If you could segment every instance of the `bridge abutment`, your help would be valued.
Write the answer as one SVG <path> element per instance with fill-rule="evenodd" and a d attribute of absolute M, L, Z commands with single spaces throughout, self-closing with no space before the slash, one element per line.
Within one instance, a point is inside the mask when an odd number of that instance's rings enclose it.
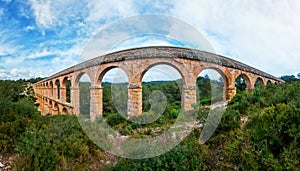
<path fill-rule="evenodd" d="M 59 89 L 60 93 L 60 100 L 62 103 L 66 103 L 66 88 L 64 87 L 60 87 L 60 91 Z"/>
<path fill-rule="evenodd" d="M 58 99 L 58 93 L 57 95 L 58 91 L 58 87 L 57 89 L 56 85 L 53 89 L 53 99 Z"/>
<path fill-rule="evenodd" d="M 102 103 L 102 99 L 103 89 L 99 87 L 95 86 L 91 86 L 90 89 L 90 95 L 91 99 L 90 104 L 90 117 L 91 121 L 93 121 L 102 117 L 102 112 L 103 108 Z"/>
<path fill-rule="evenodd" d="M 136 85 L 130 85 L 128 89 L 128 117 L 141 115 L 142 113 L 142 88 L 140 86 Z"/>
<path fill-rule="evenodd" d="M 80 112 L 80 95 L 79 88 L 71 87 L 71 98 L 72 96 L 71 101 L 72 105 L 74 109 L 73 108 L 73 113 L 78 116 Z"/>
<path fill-rule="evenodd" d="M 189 111 L 194 109 L 193 106 L 194 105 L 197 103 L 197 90 L 196 86 L 190 86 L 186 87 L 183 87 L 182 90 L 182 110 L 185 111 Z"/>
<path fill-rule="evenodd" d="M 225 92 L 227 92 L 226 96 L 226 100 L 231 100 L 236 94 L 236 87 L 229 86 L 231 87 L 227 87 L 227 91 Z"/>

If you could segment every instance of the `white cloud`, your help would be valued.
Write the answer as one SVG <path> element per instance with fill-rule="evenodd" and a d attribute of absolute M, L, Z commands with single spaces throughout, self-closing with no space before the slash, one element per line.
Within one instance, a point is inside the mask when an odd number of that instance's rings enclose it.
<path fill-rule="evenodd" d="M 275 75 L 279 76 L 284 73 L 293 73 L 299 71 L 300 65 L 299 61 L 300 59 L 300 36 L 299 32 L 300 28 L 300 2 L 295 0 L 293 1 L 232 1 L 221 1 L 217 0 L 207 1 L 184 1 L 174 0 L 174 8 L 172 14 L 189 22 L 199 30 L 205 34 L 214 47 L 217 53 L 227 55 L 231 57 Z"/>
<path fill-rule="evenodd" d="M 0 72 L 2 77 L 12 75 L 11 70 L 16 76 L 29 76 L 28 71 L 20 69 L 33 65 L 32 72 L 44 76 L 48 76 L 79 62 L 83 60 L 98 56 L 113 50 L 137 46 L 160 45 L 170 45 L 170 42 L 156 39 L 144 39 L 132 38 L 127 30 L 118 34 L 112 34 L 94 42 L 88 51 L 83 53 L 83 57 L 79 60 L 79 56 L 90 38 L 94 36 L 99 30 L 118 20 L 141 13 L 160 13 L 177 17 L 189 23 L 203 34 L 210 42 L 217 53 L 233 58 L 277 76 L 299 72 L 300 64 L 300 32 L 300 1 L 294 0 L 288 1 L 240 1 L 230 0 L 225 2 L 220 0 L 201 1 L 195 0 L 183 1 L 179 0 L 163 1 L 142 1 L 132 0 L 126 1 L 112 0 L 108 1 L 86 0 L 74 2 L 73 0 L 29 0 L 28 4 L 23 3 L 24 7 L 20 7 L 19 15 L 33 20 L 36 24 L 31 24 L 11 32 L 0 27 L 0 63 L 0 67 L 10 72 Z M 192 42 L 199 39 L 191 32 L 184 32 L 185 28 L 173 25 L 168 31 L 167 35 L 180 35 L 177 37 L 188 39 Z M 19 33 L 41 33 L 37 38 L 34 34 L 28 43 L 24 43 L 22 38 L 18 39 Z M 144 23 L 137 23 L 141 27 L 149 27 Z M 47 61 L 41 57 L 53 56 Z M 119 44 L 108 44 L 120 40 Z M 26 5 L 30 5 L 32 11 L 27 9 Z M 0 7 L 0 17 L 4 15 Z M 158 23 L 154 23 L 152 27 L 158 27 Z M 7 4 L 12 0 L 5 0 Z"/>
<path fill-rule="evenodd" d="M 86 1 L 83 1 L 75 2 L 71 0 L 54 0 L 50 1 L 46 0 L 30 0 L 29 3 L 33 12 L 33 14 L 35 18 L 36 23 L 40 29 L 53 29 L 57 26 L 68 26 L 71 22 L 69 21 L 76 21 L 81 18 L 79 17 L 84 17 L 86 12 L 85 5 L 86 7 Z"/>
<path fill-rule="evenodd" d="M 53 55 L 53 52 L 51 52 L 45 49 L 41 50 L 43 51 L 32 53 L 34 54 L 31 54 L 26 58 L 30 59 L 34 59 L 44 57 L 51 55 Z"/>
<path fill-rule="evenodd" d="M 17 79 L 18 78 L 30 78 L 37 77 L 42 73 L 37 73 L 31 68 L 24 69 L 18 68 L 14 68 L 10 71 L 9 75 L 10 73 L 10 77 Z"/>
<path fill-rule="evenodd" d="M 22 46 L 18 45 L 17 44 L 15 41 L 10 39 L 9 31 L 4 30 L 0 30 L 0 38 L 1 36 L 0 43 L 0 56 L 12 55 L 13 54 L 18 51 L 18 50 L 22 48 Z"/>
<path fill-rule="evenodd" d="M 35 27 L 30 25 L 24 28 L 25 31 L 30 31 L 35 30 Z"/>
<path fill-rule="evenodd" d="M 117 51 L 121 50 L 126 49 L 137 47 L 141 47 L 156 46 L 172 46 L 173 44 L 166 41 L 167 40 L 155 39 L 150 37 L 149 39 L 145 36 L 143 37 L 135 37 L 131 39 L 129 39 L 123 42 L 121 42 L 117 45 L 113 47 L 110 51 L 110 52 Z"/>
<path fill-rule="evenodd" d="M 24 69 L 18 68 L 14 68 L 9 71 L 4 70 L 0 70 L 0 79 L 12 79 L 27 78 L 31 78 L 36 77 L 42 73 L 37 73 L 33 72 L 33 69 L 31 68 Z"/>
<path fill-rule="evenodd" d="M 31 6 L 33 10 L 36 22 L 39 27 L 44 28 L 49 28 L 55 25 L 55 17 L 56 17 L 54 13 L 52 12 L 50 8 L 51 8 L 50 3 L 52 1 L 46 1 L 30 0 Z"/>
<path fill-rule="evenodd" d="M 122 18 L 131 16 L 137 14 L 137 12 L 135 8 L 133 8 L 133 3 L 135 3 L 131 0 L 123 1 L 118 0 L 102 1 L 94 0 L 90 0 L 89 2 L 88 0 L 88 5 L 89 13 L 87 19 L 89 21 L 93 21 L 93 22 L 101 20 L 111 20 L 115 18 L 115 17 Z"/>
<path fill-rule="evenodd" d="M 0 72 L 0 79 L 4 79 L 2 80 L 6 79 L 10 79 L 11 78 L 8 74 Z"/>

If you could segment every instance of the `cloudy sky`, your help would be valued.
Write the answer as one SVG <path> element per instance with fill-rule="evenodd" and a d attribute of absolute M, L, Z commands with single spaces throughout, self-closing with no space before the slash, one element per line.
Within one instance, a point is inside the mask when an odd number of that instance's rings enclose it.
<path fill-rule="evenodd" d="M 250 1 L 230 0 L 226 1 L 218 0 L 170 0 L 166 1 L 150 0 L 108 0 L 77 0 L 0 0 L 0 79 L 10 79 L 27 78 L 40 76 L 45 77 L 76 64 L 82 59 L 81 55 L 88 42 L 102 29 L 125 18 L 142 14 L 164 14 L 181 20 L 187 23 L 203 34 L 217 54 L 225 55 L 276 76 L 296 74 L 300 72 L 300 0 L 254 0 Z M 165 41 L 158 38 L 142 38 L 124 41 L 126 45 L 121 47 L 131 47 L 143 45 L 181 45 L 173 41 Z M 97 44 L 101 47 L 101 43 Z"/>

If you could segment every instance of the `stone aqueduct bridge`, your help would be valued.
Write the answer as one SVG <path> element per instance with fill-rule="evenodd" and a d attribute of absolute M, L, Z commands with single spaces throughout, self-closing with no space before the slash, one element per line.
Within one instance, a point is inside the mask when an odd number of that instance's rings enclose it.
<path fill-rule="evenodd" d="M 134 115 L 138 115 L 142 113 L 142 79 L 145 72 L 155 65 L 164 64 L 174 67 L 181 75 L 183 80 L 182 95 L 182 109 L 185 111 L 192 109 L 192 104 L 196 103 L 196 81 L 199 74 L 206 69 L 214 69 L 223 77 L 224 85 L 224 93 L 227 100 L 230 100 L 236 93 L 235 81 L 238 76 L 242 75 L 246 82 L 247 86 L 247 91 L 251 92 L 254 88 L 255 82 L 258 78 L 264 85 L 268 82 L 275 83 L 282 83 L 282 80 L 259 70 L 237 61 L 218 55 L 202 51 L 192 49 L 173 47 L 145 47 L 126 50 L 112 53 L 86 61 L 77 65 L 64 70 L 49 77 L 33 85 L 39 108 L 42 114 L 46 114 L 71 113 L 77 115 L 79 114 L 80 102 L 79 80 L 83 74 L 87 74 L 91 80 L 90 95 L 90 115 L 91 119 L 102 115 L 102 91 L 101 82 L 106 72 L 113 68 L 120 68 L 127 74 L 128 80 L 128 116 Z M 71 83 L 70 93 L 71 100 L 67 103 L 66 92 L 66 83 L 69 79 Z"/>

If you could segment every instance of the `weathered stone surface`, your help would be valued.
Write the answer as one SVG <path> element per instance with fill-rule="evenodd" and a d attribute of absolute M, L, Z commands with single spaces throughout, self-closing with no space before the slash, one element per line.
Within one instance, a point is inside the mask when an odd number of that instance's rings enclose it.
<path fill-rule="evenodd" d="M 141 115 L 142 113 L 142 88 L 138 88 L 140 87 L 136 88 L 129 88 L 128 91 L 128 115 L 129 117 L 135 115 Z"/>
<path fill-rule="evenodd" d="M 269 80 L 271 83 L 283 83 L 284 81 L 271 75 L 235 60 L 219 55 L 193 49 L 174 47 L 149 47 L 145 48 L 136 48 L 112 53 L 86 61 L 57 73 L 35 84 L 34 89 L 37 100 L 40 105 L 39 110 L 44 114 L 57 114 L 58 112 L 79 114 L 79 91 L 78 86 L 81 76 L 85 73 L 90 77 L 91 83 L 91 100 L 90 104 L 91 112 L 91 119 L 102 116 L 102 92 L 101 85 L 102 79 L 106 72 L 115 67 L 121 68 L 126 74 L 128 78 L 128 116 L 142 114 L 142 80 L 144 73 L 157 64 L 165 64 L 174 67 L 181 75 L 183 79 L 182 104 L 182 108 L 186 111 L 192 109 L 192 105 L 196 102 L 196 81 L 199 74 L 205 69 L 211 68 L 214 69 L 222 75 L 225 86 L 225 98 L 228 100 L 234 97 L 236 93 L 235 82 L 236 78 L 241 75 L 245 78 L 247 85 L 247 91 L 252 92 L 254 88 L 255 79 L 260 79 L 265 86 Z M 65 87 L 67 78 L 71 81 L 71 103 L 66 103 L 66 91 Z M 61 87 L 59 88 L 60 98 L 58 99 L 57 81 Z"/>

